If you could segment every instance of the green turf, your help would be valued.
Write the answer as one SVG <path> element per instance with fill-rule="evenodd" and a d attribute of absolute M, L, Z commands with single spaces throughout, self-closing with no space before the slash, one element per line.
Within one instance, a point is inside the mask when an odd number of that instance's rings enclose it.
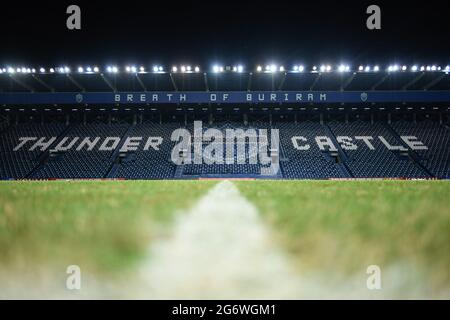
<path fill-rule="evenodd" d="M 260 209 L 262 217 L 270 227 L 278 244 L 289 252 L 303 270 L 331 269 L 350 274 L 370 264 L 385 265 L 400 263 L 412 263 L 426 271 L 435 287 L 450 287 L 450 182 L 420 181 L 236 181 L 236 185 L 244 195 Z M 209 181 L 57 181 L 51 182 L 0 182 L 0 270 L 13 269 L 22 264 L 81 264 L 92 272 L 100 273 L 121 271 L 134 266 L 145 254 L 154 238 L 163 236 L 177 212 L 190 206 L 217 182 Z"/>
<path fill-rule="evenodd" d="M 450 284 L 450 183 L 443 181 L 287 181 L 256 182 L 239 182 L 238 186 L 242 193 L 259 207 L 265 219 L 271 223 L 275 232 L 279 239 L 299 261 L 304 269 L 351 273 L 357 272 L 369 265 L 387 266 L 406 263 L 411 264 L 425 273 L 433 288 L 447 288 Z"/>
<path fill-rule="evenodd" d="M 173 182 L 169 181 L 56 181 L 52 182 L 0 182 L 0 264 L 24 263 L 23 261 L 53 262 L 62 264 L 76 261 L 93 270 L 112 271 L 126 267 L 141 257 L 158 230 L 157 226 L 167 224 L 179 208 L 184 208 L 190 205 L 214 184 L 210 182 L 198 183 L 194 181 Z"/>

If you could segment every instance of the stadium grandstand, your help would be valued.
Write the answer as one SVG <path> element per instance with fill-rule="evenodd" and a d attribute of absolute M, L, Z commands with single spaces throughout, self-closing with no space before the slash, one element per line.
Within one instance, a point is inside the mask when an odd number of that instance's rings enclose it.
<path fill-rule="evenodd" d="M 287 68 L 277 65 L 257 66 L 248 70 L 242 66 L 214 66 L 206 72 L 198 66 L 179 65 L 167 69 L 162 66 L 108 66 L 103 69 L 97 66 L 40 68 L 8 67 L 0 68 L 0 179 L 179 179 L 224 178 L 319 179 L 384 178 L 415 179 L 450 179 L 450 67 L 433 65 L 349 66 L 345 65 L 295 66 Z M 210 163 L 192 161 L 184 154 L 190 151 L 204 153 L 212 142 L 202 137 L 199 147 L 195 145 L 196 127 L 201 136 L 209 130 L 224 137 L 231 131 L 243 133 L 244 148 L 240 151 L 233 139 L 225 160 L 216 159 Z M 265 164 L 252 160 L 252 151 L 259 148 L 263 137 L 267 137 L 268 157 L 276 155 L 280 167 L 271 174 L 264 173 Z M 173 135 L 179 128 L 189 135 L 189 144 L 181 151 L 183 160 L 180 164 L 173 161 L 174 148 L 181 142 Z M 279 143 L 275 143 L 270 133 L 276 131 L 279 135 Z M 257 133 L 256 141 L 246 136 L 248 132 Z"/>

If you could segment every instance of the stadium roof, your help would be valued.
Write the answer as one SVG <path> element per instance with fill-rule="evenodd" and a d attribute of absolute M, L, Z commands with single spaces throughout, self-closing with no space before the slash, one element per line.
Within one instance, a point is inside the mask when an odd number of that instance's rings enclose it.
<path fill-rule="evenodd" d="M 45 68 L 6 66 L 0 69 L 0 92 L 6 93 L 12 92 L 122 92 L 173 91 L 337 91 L 427 90 L 450 90 L 450 66 L 426 65 L 361 65 L 354 67 L 345 64 L 335 65 L 326 64 L 305 66 L 299 64 L 287 67 L 274 64 L 267 64 L 247 68 L 241 65 L 214 65 L 203 70 L 200 66 L 180 65 L 168 67 L 157 65 L 147 67 L 139 65 L 116 66 L 112 65 L 103 68 L 96 66 L 80 66 L 74 67 L 64 66 Z"/>

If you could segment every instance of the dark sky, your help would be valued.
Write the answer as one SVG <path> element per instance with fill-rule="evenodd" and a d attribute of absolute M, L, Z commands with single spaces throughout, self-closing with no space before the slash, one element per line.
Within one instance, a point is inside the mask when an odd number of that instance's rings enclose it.
<path fill-rule="evenodd" d="M 149 64 L 160 63 L 166 65 L 186 63 L 205 65 L 242 63 L 251 66 L 273 62 L 287 65 L 299 62 L 307 64 L 332 63 L 439 63 L 445 65 L 450 63 L 450 25 L 445 1 L 404 1 L 400 0 L 382 1 L 323 1 L 319 0 L 275 1 L 214 1 L 156 1 L 152 0 L 102 1 L 5 1 L 0 2 L 0 65 L 15 64 L 35 65 L 86 64 L 130 63 Z M 66 7 L 71 4 L 78 4 L 82 10 L 82 31 L 68 31 L 66 27 Z M 369 31 L 366 27 L 366 7 L 371 4 L 378 4 L 382 10 L 382 31 Z"/>

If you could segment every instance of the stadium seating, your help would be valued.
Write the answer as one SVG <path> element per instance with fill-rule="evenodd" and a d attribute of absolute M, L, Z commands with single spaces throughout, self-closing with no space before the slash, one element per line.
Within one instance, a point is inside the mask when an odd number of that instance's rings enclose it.
<path fill-rule="evenodd" d="M 20 137 L 44 137 L 49 140 L 52 137 L 57 137 L 62 133 L 65 128 L 65 124 L 53 123 L 49 124 L 23 124 L 11 126 L 4 132 L 0 136 L 0 158 L 1 162 L 0 171 L 0 177 L 3 179 L 18 178 L 16 179 L 26 178 L 34 169 L 39 163 L 40 158 L 44 152 L 43 152 L 38 149 L 31 151 L 23 149 L 14 152 L 14 148 L 18 145 Z"/>
<path fill-rule="evenodd" d="M 146 137 L 163 137 L 163 143 L 159 146 L 159 150 L 155 150 L 151 148 L 147 151 L 142 150 L 146 146 L 141 144 L 136 151 L 122 161 L 114 178 L 137 179 L 169 179 L 174 177 L 176 166 L 170 161 L 171 153 L 174 143 L 170 142 L 170 137 L 173 130 L 181 127 L 179 123 L 166 123 L 162 125 L 151 122 L 144 123 L 133 126 L 129 133 L 129 136 Z"/>
<path fill-rule="evenodd" d="M 260 174 L 262 166 L 258 164 L 250 164 L 249 157 L 250 148 L 255 146 L 250 146 L 249 140 L 245 140 L 245 157 L 238 160 L 238 153 L 236 144 L 232 146 L 234 155 L 233 159 L 226 159 L 233 164 L 227 164 L 227 163 L 211 165 L 203 164 L 187 164 L 183 166 L 183 176 L 187 177 L 204 176 L 208 177 L 233 175 L 236 176 L 255 176 Z M 244 130 L 253 129 L 267 129 L 271 127 L 268 123 L 260 122 L 256 124 L 245 125 L 239 122 L 222 122 L 210 125 L 203 124 L 203 132 L 211 128 L 220 130 L 225 137 L 227 129 L 240 129 Z M 194 134 L 194 128 L 191 124 L 188 128 L 192 135 Z M 203 150 L 208 143 L 203 143 L 202 150 Z M 226 148 L 230 146 L 225 146 Z"/>
<path fill-rule="evenodd" d="M 322 152 L 314 142 L 316 136 L 327 136 L 326 127 L 316 122 L 307 121 L 298 123 L 288 122 L 284 122 L 278 123 L 275 127 L 280 128 L 280 134 L 282 153 L 285 158 L 281 163 L 283 172 L 283 177 L 289 179 L 317 179 L 340 178 L 347 177 L 341 165 L 335 162 L 333 158 L 328 156 L 328 152 Z M 310 145 L 310 149 L 306 151 L 296 150 L 292 144 L 292 137 L 301 136 L 307 139 Z"/>
<path fill-rule="evenodd" d="M 424 178 L 429 177 L 410 157 L 404 156 L 402 157 L 398 151 L 391 151 L 385 147 L 381 141 L 376 137 L 383 136 L 391 145 L 400 145 L 401 142 L 389 132 L 384 123 L 372 123 L 365 121 L 358 121 L 349 123 L 333 121 L 328 124 L 335 136 L 370 136 L 375 138 L 371 142 L 376 150 L 371 150 L 365 146 L 363 141 L 359 140 L 354 142 L 359 149 L 353 150 L 345 150 L 344 152 L 348 157 L 346 164 L 356 178 L 394 178 L 413 177 Z"/>
<path fill-rule="evenodd" d="M 178 166 L 171 161 L 171 153 L 176 143 L 170 140 L 174 129 L 185 128 L 193 135 L 194 127 L 192 121 L 185 125 L 175 122 L 158 122 L 147 120 L 140 123 L 118 122 L 109 124 L 102 122 L 72 123 L 68 125 L 59 122 L 45 123 L 23 123 L 0 127 L 0 179 L 110 178 L 131 179 L 179 179 L 205 177 L 262 177 L 261 170 L 264 166 L 260 164 L 250 164 L 248 158 L 251 145 L 246 141 L 245 163 L 238 165 L 237 150 L 234 144 L 234 156 L 232 164 L 183 164 Z M 227 129 L 280 129 L 280 173 L 273 178 L 296 179 L 364 178 L 450 178 L 450 129 L 444 125 L 431 121 L 395 121 L 391 124 L 358 120 L 349 122 L 339 121 L 298 121 L 253 122 L 219 121 L 209 124 L 203 121 L 203 132 L 210 128 L 218 129 L 225 135 Z M 390 150 L 376 137 L 383 136 L 389 144 L 406 146 L 399 136 L 415 136 L 427 146 L 428 150 Z M 43 152 L 38 148 L 30 151 L 33 142 L 17 151 L 13 150 L 19 143 L 19 137 L 55 138 L 54 142 Z M 372 143 L 375 150 L 371 150 L 360 140 L 354 142 L 357 147 L 356 151 L 343 148 L 337 140 L 339 136 L 374 136 Z M 132 137 L 142 137 L 142 141 L 133 150 L 122 150 L 122 146 Z M 99 137 L 99 143 L 90 151 L 86 146 L 77 148 L 83 139 Z M 317 136 L 328 137 L 336 149 L 320 148 L 316 141 Z M 293 137 L 304 137 L 310 147 L 306 150 L 302 150 L 293 144 Z M 100 150 L 99 146 L 108 138 L 116 138 L 118 144 L 107 150 Z M 146 146 L 145 142 L 149 137 L 162 138 L 162 143 L 155 148 Z M 80 140 L 69 150 L 56 150 L 58 145 L 66 145 L 76 137 Z"/>
<path fill-rule="evenodd" d="M 447 127 L 431 121 L 424 121 L 415 123 L 403 121 L 393 122 L 392 126 L 398 134 L 408 136 L 415 136 L 425 144 L 428 148 L 428 150 L 420 150 L 415 152 L 418 154 L 420 163 L 424 165 L 434 176 L 441 178 L 450 178 L 450 129 Z"/>
<path fill-rule="evenodd" d="M 114 151 L 99 151 L 96 149 L 87 152 L 86 148 L 78 151 L 72 148 L 71 150 L 64 152 L 58 153 L 54 156 L 50 156 L 44 165 L 37 169 L 31 176 L 33 178 L 45 179 L 52 178 L 103 178 L 111 168 L 112 162 L 111 156 Z M 111 137 L 118 137 L 122 138 L 129 126 L 128 124 L 122 125 L 109 125 L 98 123 L 97 124 L 79 125 L 75 125 L 64 135 L 69 138 L 68 142 L 75 137 L 98 137 L 102 138 Z"/>

